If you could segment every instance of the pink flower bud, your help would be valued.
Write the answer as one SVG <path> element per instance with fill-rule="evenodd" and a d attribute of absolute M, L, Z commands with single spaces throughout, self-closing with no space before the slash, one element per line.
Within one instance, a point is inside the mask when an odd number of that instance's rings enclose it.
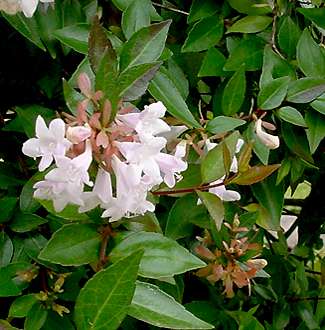
<path fill-rule="evenodd" d="M 109 144 L 109 140 L 107 134 L 103 131 L 99 132 L 99 133 L 96 138 L 96 145 L 98 146 L 102 146 L 103 148 L 107 148 Z"/>
<path fill-rule="evenodd" d="M 67 139 L 73 143 L 74 144 L 78 144 L 83 141 L 90 137 L 91 133 L 91 129 L 90 127 L 80 126 L 76 126 L 74 127 L 68 127 L 66 134 Z"/>
<path fill-rule="evenodd" d="M 91 83 L 90 79 L 86 73 L 81 73 L 78 78 L 77 83 L 78 81 L 78 86 L 82 93 L 83 94 L 87 97 L 90 98 L 91 96 Z"/>

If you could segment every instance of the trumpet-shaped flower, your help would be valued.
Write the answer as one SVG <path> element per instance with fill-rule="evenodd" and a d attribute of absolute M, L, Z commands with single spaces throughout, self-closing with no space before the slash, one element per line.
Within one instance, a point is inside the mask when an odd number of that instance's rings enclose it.
<path fill-rule="evenodd" d="M 39 2 L 47 3 L 54 2 L 54 0 L 21 0 L 20 3 L 21 9 L 26 17 L 32 17 L 35 12 Z"/>
<path fill-rule="evenodd" d="M 257 136 L 263 144 L 269 148 L 270 149 L 275 149 L 279 147 L 280 141 L 278 136 L 276 136 L 269 134 L 262 129 L 262 120 L 260 119 L 258 119 L 255 124 L 255 131 Z"/>
<path fill-rule="evenodd" d="M 92 160 L 92 153 L 90 143 L 87 141 L 85 152 L 78 156 L 72 159 L 64 156 L 56 156 L 55 159 L 57 167 L 55 168 L 45 175 L 45 180 L 39 182 L 34 185 L 35 190 L 34 195 L 35 198 L 53 200 L 53 204 L 56 211 L 59 212 L 63 210 L 66 205 L 70 203 L 80 205 L 84 205 L 82 196 L 84 185 L 92 186 L 92 183 L 89 178 L 88 169 Z"/>
<path fill-rule="evenodd" d="M 71 142 L 65 138 L 65 123 L 60 119 L 55 119 L 51 121 L 48 128 L 44 120 L 41 116 L 38 116 L 36 122 L 36 138 L 32 138 L 26 141 L 23 145 L 22 151 L 26 155 L 34 158 L 41 157 L 41 160 L 39 164 L 39 170 L 43 171 L 50 166 L 56 156 L 64 156 L 66 152 L 71 146 Z"/>

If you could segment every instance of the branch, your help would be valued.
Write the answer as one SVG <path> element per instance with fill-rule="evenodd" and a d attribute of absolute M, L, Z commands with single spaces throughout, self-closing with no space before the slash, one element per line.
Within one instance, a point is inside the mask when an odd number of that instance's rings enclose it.
<path fill-rule="evenodd" d="M 160 7 L 164 9 L 172 11 L 178 13 L 183 14 L 188 16 L 190 14 L 187 12 L 183 11 L 176 8 L 171 7 L 161 4 L 154 2 L 152 2 L 153 5 L 157 7 Z"/>

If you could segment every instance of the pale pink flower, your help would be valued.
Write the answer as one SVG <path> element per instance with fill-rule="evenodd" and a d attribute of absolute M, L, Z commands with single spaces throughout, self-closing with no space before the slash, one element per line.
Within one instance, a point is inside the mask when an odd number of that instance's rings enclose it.
<path fill-rule="evenodd" d="M 259 119 L 255 122 L 255 131 L 257 136 L 262 143 L 270 149 L 275 149 L 279 147 L 280 143 L 279 137 L 269 134 L 263 130 L 262 125 L 262 121 L 263 120 Z"/>
<path fill-rule="evenodd" d="M 66 136 L 68 140 L 74 144 L 79 144 L 79 143 L 84 141 L 90 137 L 91 135 L 91 128 L 86 126 L 76 126 L 74 127 L 68 127 L 66 132 Z"/>
<path fill-rule="evenodd" d="M 32 138 L 26 141 L 23 145 L 22 152 L 26 155 L 34 158 L 41 157 L 41 160 L 39 164 L 39 170 L 43 171 L 50 166 L 55 156 L 64 156 L 66 152 L 71 146 L 71 142 L 65 138 L 65 123 L 60 119 L 55 119 L 51 121 L 48 129 L 44 120 L 41 116 L 38 116 L 36 122 L 36 138 Z"/>

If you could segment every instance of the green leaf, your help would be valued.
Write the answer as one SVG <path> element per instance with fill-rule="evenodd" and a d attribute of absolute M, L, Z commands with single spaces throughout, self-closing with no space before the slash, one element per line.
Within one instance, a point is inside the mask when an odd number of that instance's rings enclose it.
<path fill-rule="evenodd" d="M 15 209 L 15 207 L 17 203 L 17 197 L 12 197 L 6 196 L 0 199 L 0 223 L 8 222 L 12 216 Z"/>
<path fill-rule="evenodd" d="M 78 23 L 78 24 L 67 26 L 61 29 L 54 31 L 53 34 L 57 39 L 65 45 L 71 48 L 80 53 L 84 54 L 88 54 L 88 41 L 89 29 L 89 25 L 84 23 Z"/>
<path fill-rule="evenodd" d="M 223 70 L 226 60 L 225 56 L 217 49 L 214 46 L 207 51 L 198 74 L 198 77 L 215 76 L 225 76 L 229 75 L 229 72 Z"/>
<path fill-rule="evenodd" d="M 155 278 L 160 278 L 183 273 L 187 271 L 205 266 L 205 263 L 190 253 L 183 247 L 173 240 L 163 236 L 163 234 L 146 232 L 138 232 L 128 236 L 113 249 L 110 255 L 110 260 L 113 262 L 122 258 L 137 250 L 142 249 L 145 251 L 140 264 L 139 275 L 144 277 Z"/>
<path fill-rule="evenodd" d="M 219 8 L 217 3 L 213 0 L 207 0 L 203 2 L 200 0 L 194 0 L 192 3 L 187 21 L 188 23 L 192 23 L 201 19 L 207 17 L 214 15 L 218 9 Z"/>
<path fill-rule="evenodd" d="M 305 132 L 298 128 L 288 124 L 282 121 L 281 126 L 281 130 L 282 136 L 286 144 L 291 151 L 298 156 L 309 163 L 313 164 L 314 162 L 309 149 L 308 141 L 306 137 Z"/>
<path fill-rule="evenodd" d="M 302 78 L 298 80 L 291 82 L 289 85 L 287 97 L 287 101 L 295 103 L 308 103 L 312 101 L 325 92 L 325 79 L 315 78 Z"/>
<path fill-rule="evenodd" d="M 223 28 L 224 24 L 222 18 L 217 16 L 207 17 L 202 19 L 194 25 L 190 31 L 189 30 L 188 36 L 184 43 L 182 47 L 182 52 L 196 52 L 208 49 L 214 46 L 219 42 L 222 37 L 223 33 Z"/>
<path fill-rule="evenodd" d="M 298 126 L 307 127 L 307 125 L 303 117 L 299 111 L 292 107 L 288 106 L 280 108 L 277 112 L 277 115 L 283 120 L 290 123 Z"/>
<path fill-rule="evenodd" d="M 251 36 L 241 40 L 237 47 L 232 51 L 224 66 L 224 70 L 229 71 L 236 71 L 243 65 L 246 71 L 254 71 L 258 70 L 262 67 L 263 59 L 263 52 L 264 44 L 261 39 L 255 36 Z"/>
<path fill-rule="evenodd" d="M 46 200 L 38 200 L 43 207 L 50 213 L 58 217 L 62 218 L 66 220 L 77 221 L 85 221 L 89 220 L 89 217 L 85 214 L 87 213 L 79 213 L 78 208 L 80 207 L 76 205 L 67 205 L 64 209 L 64 210 L 60 212 L 56 212 L 53 206 L 53 205 L 52 201 Z"/>
<path fill-rule="evenodd" d="M 130 4 L 125 11 L 123 11 L 121 24 L 124 35 L 128 39 L 136 32 L 142 28 L 148 26 L 150 23 L 150 8 L 151 2 L 148 0 L 133 0 Z"/>
<path fill-rule="evenodd" d="M 206 127 L 207 131 L 213 134 L 217 134 L 227 132 L 232 130 L 242 125 L 246 124 L 246 121 L 240 119 L 223 116 L 218 116 L 209 121 Z"/>
<path fill-rule="evenodd" d="M 163 62 L 153 62 L 155 63 L 142 64 L 134 66 L 122 72 L 117 81 L 119 92 L 119 96 L 126 101 L 132 101 L 137 99 L 144 94 L 148 86 L 150 81 L 155 75 L 162 63 Z"/>
<path fill-rule="evenodd" d="M 121 51 L 120 58 L 120 70 L 123 71 L 133 66 L 140 64 L 146 63 L 150 63 L 157 60 L 160 56 L 165 46 L 165 42 L 167 37 L 168 30 L 172 20 L 168 20 L 160 23 L 150 25 L 149 27 L 145 27 L 136 32 L 124 45 Z"/>
<path fill-rule="evenodd" d="M 199 197 L 208 210 L 208 211 L 215 223 L 217 230 L 220 231 L 224 218 L 224 207 L 222 202 L 220 198 L 214 194 L 213 194 L 209 192 L 205 192 L 197 191 L 197 193 Z"/>
<path fill-rule="evenodd" d="M 9 273 L 6 268 L 0 268 L 0 297 L 4 297 L 15 296 L 19 295 L 21 292 L 21 291 L 13 281 Z"/>
<path fill-rule="evenodd" d="M 46 49 L 44 45 L 41 40 L 39 29 L 39 28 L 35 19 L 36 18 L 27 18 L 21 13 L 17 13 L 16 15 L 12 15 L 6 14 L 2 11 L 1 14 L 7 21 L 7 22 L 25 37 L 28 39 L 38 47 L 44 51 L 46 51 Z"/>
<path fill-rule="evenodd" d="M 304 16 L 310 20 L 316 25 L 323 29 L 325 29 L 325 8 L 297 8 L 297 11 L 304 15 Z"/>
<path fill-rule="evenodd" d="M 213 326 L 199 319 L 191 313 L 189 312 L 171 296 L 161 290 L 153 284 L 137 281 L 135 293 L 130 307 L 128 313 L 130 316 L 155 326 L 171 329 L 213 329 Z"/>
<path fill-rule="evenodd" d="M 133 0 L 112 0 L 112 1 L 117 8 L 122 11 L 125 11 L 130 4 L 131 4 Z M 161 18 L 152 4 L 150 6 L 150 15 L 152 20 L 157 21 L 161 20 Z"/>
<path fill-rule="evenodd" d="M 157 72 L 154 78 L 151 82 L 149 86 L 149 91 L 152 96 L 157 100 L 162 101 L 166 107 L 168 112 L 183 122 L 190 127 L 195 127 L 199 129 L 200 125 L 195 119 L 184 100 L 172 81 L 168 77 L 167 75 L 161 72 Z"/>
<path fill-rule="evenodd" d="M 100 244 L 100 235 L 94 226 L 86 224 L 69 224 L 62 227 L 57 231 L 53 235 L 39 255 L 40 259 L 66 266 L 78 266 L 96 261 L 98 259 Z"/>
<path fill-rule="evenodd" d="M 98 73 L 96 72 L 99 71 L 99 68 L 104 62 L 106 71 L 105 72 L 106 75 L 111 72 L 116 72 L 117 61 L 116 54 L 111 42 L 108 37 L 105 30 L 100 23 L 97 15 L 93 20 L 89 34 L 88 47 L 88 54 L 90 65 L 94 73 Z M 96 85 L 97 83 L 97 76 L 96 78 Z"/>
<path fill-rule="evenodd" d="M 229 28 L 228 27 L 227 33 L 235 32 L 244 33 L 256 33 L 262 31 L 272 22 L 272 18 L 268 16 L 247 16 L 237 21 Z"/>
<path fill-rule="evenodd" d="M 323 94 L 317 98 L 312 102 L 310 104 L 315 110 L 324 115 L 325 115 L 325 94 Z"/>
<path fill-rule="evenodd" d="M 169 213 L 166 226 L 165 235 L 170 238 L 176 240 L 187 236 L 191 234 L 193 229 L 193 223 L 196 218 L 203 218 L 205 211 L 200 205 L 197 205 L 198 198 L 197 198 L 196 194 L 188 194 L 176 200 L 171 209 Z M 196 172 L 200 170 L 196 168 Z"/>
<path fill-rule="evenodd" d="M 313 77 L 317 77 L 321 78 L 325 76 L 325 56 L 320 47 L 313 39 L 310 34 L 307 27 L 303 32 L 299 40 L 297 47 L 297 59 L 299 67 L 303 73 L 307 76 Z"/>
<path fill-rule="evenodd" d="M 27 330 L 37 330 L 41 329 L 46 320 L 48 312 L 45 308 L 41 303 L 35 303 L 29 311 L 26 317 L 24 324 L 24 329 Z"/>
<path fill-rule="evenodd" d="M 38 301 L 35 294 L 29 294 L 16 298 L 12 304 L 11 304 L 8 316 L 10 317 L 17 318 L 26 317 L 29 311 L 33 305 L 35 303 Z"/>
<path fill-rule="evenodd" d="M 181 67 L 172 59 L 172 58 L 168 60 L 168 71 L 167 69 L 168 74 L 167 74 L 177 88 L 184 100 L 188 97 L 189 93 L 189 83 Z"/>
<path fill-rule="evenodd" d="M 226 144 L 230 152 L 230 159 L 234 158 L 237 141 L 239 137 L 239 132 L 235 131 L 222 142 L 207 153 L 203 159 L 201 165 L 201 170 L 202 178 L 203 182 L 207 183 L 212 182 L 219 179 L 226 174 L 226 170 L 224 165 L 224 161 L 223 144 Z"/>
<path fill-rule="evenodd" d="M 49 221 L 37 215 L 31 214 L 17 213 L 10 224 L 10 228 L 15 232 L 22 233 L 30 231 L 35 229 L 39 226 L 48 222 Z"/>
<path fill-rule="evenodd" d="M 75 320 L 78 330 L 85 330 L 108 329 L 113 330 L 118 329 L 120 324 L 126 315 L 135 290 L 135 284 L 138 273 L 139 264 L 143 253 L 142 251 L 133 251 L 131 255 L 118 261 L 109 267 L 95 274 L 86 284 L 80 292 L 76 302 L 75 311 Z"/>
<path fill-rule="evenodd" d="M 287 93 L 289 81 L 290 81 L 290 77 L 282 77 L 272 80 L 263 86 L 258 95 L 258 106 L 263 110 L 268 110 L 273 109 L 280 106 L 285 97 Z"/>
<path fill-rule="evenodd" d="M 9 264 L 13 254 L 13 245 L 11 240 L 9 236 L 2 230 L 0 233 L 0 267 L 3 267 Z"/>
<path fill-rule="evenodd" d="M 251 185 L 255 183 L 259 182 L 263 180 L 270 175 L 280 167 L 280 164 L 275 164 L 273 165 L 266 165 L 254 166 L 250 168 L 246 171 L 236 176 L 231 182 L 240 185 Z"/>
<path fill-rule="evenodd" d="M 15 327 L 11 326 L 11 324 L 5 320 L 0 320 L 0 327 L 1 325 L 3 329 L 1 330 L 21 330 Z"/>
<path fill-rule="evenodd" d="M 263 181 L 255 184 L 251 186 L 254 195 L 263 208 L 265 209 L 269 216 L 270 217 L 263 217 L 262 220 L 258 220 L 259 225 L 266 229 L 275 230 L 279 230 L 280 226 L 280 221 L 284 200 L 284 192 L 282 184 L 276 185 L 276 176 L 272 175 L 267 178 Z"/>
<path fill-rule="evenodd" d="M 319 326 L 314 316 L 313 309 L 309 301 L 298 301 L 295 305 L 296 312 L 304 322 L 307 328 L 311 330 L 315 330 L 319 329 Z"/>
<path fill-rule="evenodd" d="M 75 90 L 64 78 L 63 81 L 63 88 L 64 98 L 67 106 L 70 111 L 73 115 L 76 115 L 77 113 L 77 108 L 79 103 L 84 100 L 84 96 L 80 93 Z"/>
<path fill-rule="evenodd" d="M 25 184 L 22 190 L 19 198 L 20 210 L 23 212 L 28 213 L 32 213 L 36 211 L 40 206 L 40 205 L 37 200 L 33 197 L 34 192 L 34 188 L 33 187 L 36 182 L 43 180 L 44 176 L 44 173 L 39 173 L 34 174 Z"/>
<path fill-rule="evenodd" d="M 269 13 L 272 11 L 270 5 L 264 0 L 227 0 L 231 7 L 232 7 L 238 12 L 250 15 L 261 15 Z"/>
<path fill-rule="evenodd" d="M 287 54 L 289 58 L 293 58 L 295 56 L 297 44 L 301 35 L 301 32 L 298 25 L 292 20 L 290 16 L 286 16 L 283 20 L 279 29 L 278 36 L 277 34 L 278 41 L 279 47 L 280 45 L 281 50 Z"/>
<path fill-rule="evenodd" d="M 240 330 L 265 330 L 265 329 L 262 325 L 251 313 L 242 311 L 238 311 L 232 312 L 234 311 L 228 311 L 228 315 L 229 314 L 237 321 Z"/>
<path fill-rule="evenodd" d="M 30 105 L 32 106 L 16 107 L 15 110 L 27 136 L 30 138 L 35 136 L 35 126 L 36 120 L 38 115 L 41 115 L 45 120 L 47 122 L 53 118 L 55 114 L 56 113 L 52 110 L 38 105 Z"/>
<path fill-rule="evenodd" d="M 242 66 L 230 79 L 226 85 L 223 92 L 222 99 L 222 110 L 224 114 L 228 116 L 232 115 L 236 113 L 240 110 L 245 98 L 246 88 L 246 79 L 244 67 Z"/>
<path fill-rule="evenodd" d="M 309 143 L 311 154 L 313 154 L 317 149 L 321 141 L 322 141 L 325 136 L 325 121 L 324 116 L 316 112 L 308 111 L 306 114 L 306 121 L 308 128 L 306 132 L 308 141 Z"/>

